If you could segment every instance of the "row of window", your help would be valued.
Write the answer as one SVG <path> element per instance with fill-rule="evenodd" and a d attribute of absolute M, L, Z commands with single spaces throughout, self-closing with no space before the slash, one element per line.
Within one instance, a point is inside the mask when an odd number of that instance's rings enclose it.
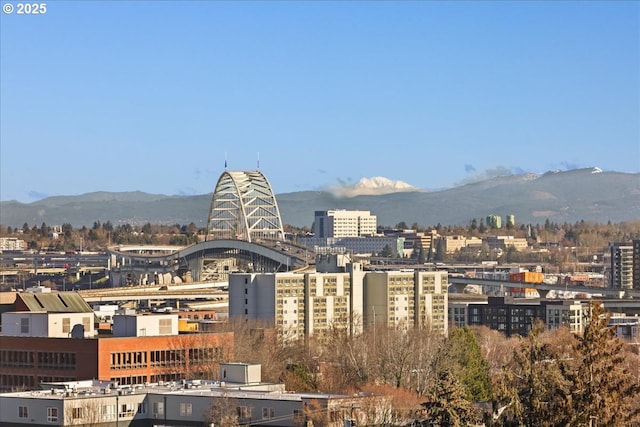
<path fill-rule="evenodd" d="M 0 367 L 25 367 L 32 368 L 36 367 L 36 360 L 38 367 L 45 368 L 72 369 L 76 369 L 76 353 L 70 352 L 40 352 L 12 350 L 0 350 Z"/>

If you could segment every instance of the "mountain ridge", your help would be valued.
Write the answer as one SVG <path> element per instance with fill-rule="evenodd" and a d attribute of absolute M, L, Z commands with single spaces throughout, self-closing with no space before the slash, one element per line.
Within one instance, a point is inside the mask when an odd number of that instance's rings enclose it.
<path fill-rule="evenodd" d="M 491 214 L 505 215 L 514 214 L 518 223 L 540 223 L 548 219 L 555 222 L 575 222 L 581 220 L 603 222 L 609 221 L 616 222 L 640 219 L 640 173 L 609 172 L 590 168 L 539 174 L 522 174 L 501 176 L 437 191 L 427 191 L 420 189 L 399 191 L 380 195 L 366 194 L 349 197 L 329 191 L 315 190 L 275 194 L 284 224 L 296 226 L 312 226 L 314 210 L 345 209 L 367 210 L 378 217 L 378 224 L 391 226 L 401 222 L 426 226 L 438 224 L 463 225 Z M 90 226 L 96 221 L 110 221 L 115 225 L 127 223 L 134 225 L 143 223 L 188 224 L 192 222 L 198 226 L 205 226 L 212 194 L 189 196 L 151 194 L 138 191 L 124 192 L 110 192 L 99 191 L 77 196 L 55 196 L 27 204 L 15 201 L 0 202 L 0 225 L 20 228 L 25 222 L 31 226 L 44 222 L 48 225 L 70 223 L 75 227 Z"/>

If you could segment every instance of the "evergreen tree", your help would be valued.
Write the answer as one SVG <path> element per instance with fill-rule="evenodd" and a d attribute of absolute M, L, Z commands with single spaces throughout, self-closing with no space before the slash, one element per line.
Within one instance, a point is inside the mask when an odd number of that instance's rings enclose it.
<path fill-rule="evenodd" d="M 545 328 L 543 322 L 537 322 L 533 326 L 527 338 L 523 340 L 521 346 L 513 356 L 518 369 L 514 376 L 520 380 L 515 382 L 515 389 L 512 393 L 515 414 L 521 425 L 529 427 L 550 427 L 567 425 L 567 420 L 572 410 L 566 398 L 568 386 L 561 373 L 559 362 L 564 356 L 542 342 L 541 335 Z"/>
<path fill-rule="evenodd" d="M 465 390 L 456 377 L 449 369 L 445 369 L 439 373 L 436 381 L 434 387 L 429 394 L 427 400 L 421 404 L 426 411 L 429 417 L 433 423 L 438 426 L 446 426 L 457 427 L 466 426 L 476 422 L 479 416 L 478 411 L 474 408 L 472 404 L 465 396 Z"/>
<path fill-rule="evenodd" d="M 634 377 L 638 373 L 631 373 L 625 364 L 623 344 L 608 325 L 610 315 L 605 315 L 601 302 L 593 302 L 590 306 L 587 325 L 582 336 L 578 336 L 573 347 L 576 359 L 563 362 L 561 366 L 564 374 L 571 384 L 569 399 L 574 410 L 569 425 L 590 425 L 620 427 L 629 425 L 632 418 L 638 415 L 639 409 L 632 410 L 630 405 L 640 399 L 640 385 Z"/>
<path fill-rule="evenodd" d="M 466 392 L 466 397 L 472 401 L 487 401 L 491 399 L 492 394 L 488 363 L 483 357 L 476 337 L 469 327 L 462 328 L 454 328 L 451 332 L 446 342 L 450 356 L 453 371 L 461 382 Z"/>

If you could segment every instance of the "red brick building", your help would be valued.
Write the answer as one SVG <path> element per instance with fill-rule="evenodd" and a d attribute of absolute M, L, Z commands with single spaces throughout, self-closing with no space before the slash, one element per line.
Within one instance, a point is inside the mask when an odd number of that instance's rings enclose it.
<path fill-rule="evenodd" d="M 0 336 L 0 391 L 38 388 L 41 381 L 67 381 L 93 379 L 117 381 L 121 384 L 139 384 L 147 382 L 169 381 L 179 379 L 207 378 L 214 379 L 218 374 L 218 363 L 231 361 L 233 350 L 233 333 L 228 332 L 220 333 L 202 333 L 165 336 L 123 337 L 105 337 L 88 339 Z"/>

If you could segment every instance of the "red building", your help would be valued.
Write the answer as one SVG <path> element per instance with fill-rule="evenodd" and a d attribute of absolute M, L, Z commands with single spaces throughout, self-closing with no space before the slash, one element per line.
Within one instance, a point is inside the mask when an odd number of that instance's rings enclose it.
<path fill-rule="evenodd" d="M 38 324 L 34 324 L 22 331 L 18 324 L 5 325 L 4 335 L 0 335 L 0 391 L 40 388 L 40 382 L 85 380 L 92 379 L 116 381 L 120 384 L 139 384 L 180 379 L 217 378 L 219 363 L 232 361 L 234 338 L 233 332 L 210 332 L 178 333 L 177 316 L 160 314 L 156 315 L 119 317 L 114 333 L 93 335 L 93 338 L 69 338 L 68 334 L 53 336 L 62 329 L 55 322 L 65 323 L 69 331 L 77 317 L 66 313 L 94 313 L 90 306 L 75 292 L 53 292 L 33 293 L 26 292 L 15 294 L 14 310 L 2 314 L 2 319 L 10 319 L 16 322 L 29 313 L 40 315 Z"/>
<path fill-rule="evenodd" d="M 119 384 L 141 384 L 147 382 L 169 381 L 186 378 L 215 378 L 218 374 L 218 363 L 231 361 L 233 349 L 233 333 L 229 332 L 220 333 L 202 333 L 165 336 L 123 337 L 104 337 L 89 339 L 0 336 L 0 391 L 38 388 L 40 382 L 53 381 L 68 381 L 90 379 L 118 381 Z"/>

